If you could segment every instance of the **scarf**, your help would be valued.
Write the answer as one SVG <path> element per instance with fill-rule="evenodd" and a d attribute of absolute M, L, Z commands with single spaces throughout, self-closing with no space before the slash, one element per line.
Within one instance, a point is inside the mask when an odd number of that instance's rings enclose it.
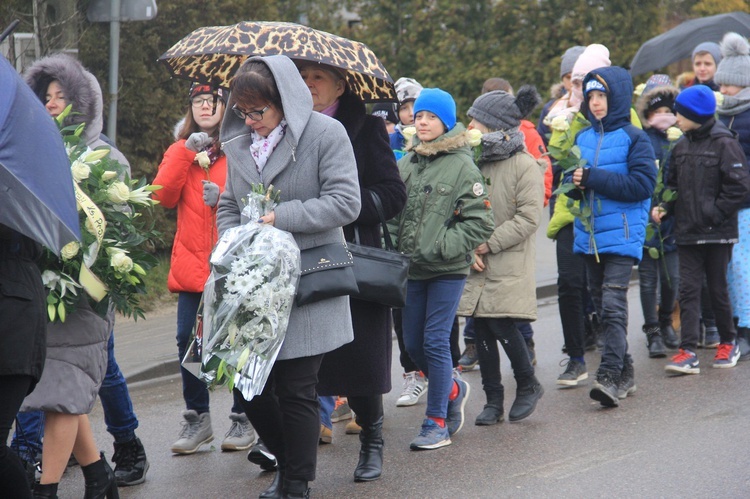
<path fill-rule="evenodd" d="M 322 110 L 321 113 L 327 116 L 331 117 L 335 117 L 337 111 L 339 106 L 339 99 L 335 99 L 337 100 L 327 108 Z"/>
<path fill-rule="evenodd" d="M 286 119 L 282 119 L 280 123 L 271 131 L 267 137 L 263 137 L 254 131 L 251 132 L 252 143 L 250 146 L 250 152 L 255 162 L 258 173 L 261 173 L 271 154 L 284 136 L 287 125 Z"/>
<path fill-rule="evenodd" d="M 517 127 L 506 131 L 497 131 L 486 134 L 482 136 L 482 147 L 480 163 L 485 163 L 504 160 L 512 156 L 524 148 L 524 137 Z"/>
<path fill-rule="evenodd" d="M 736 94 L 737 95 L 731 96 L 725 95 L 722 104 L 716 108 L 719 115 L 723 115 L 734 116 L 750 109 L 750 87 L 746 87 Z"/>
<path fill-rule="evenodd" d="M 648 125 L 662 132 L 665 131 L 676 123 L 676 116 L 672 113 L 654 113 L 651 118 L 647 121 Z"/>

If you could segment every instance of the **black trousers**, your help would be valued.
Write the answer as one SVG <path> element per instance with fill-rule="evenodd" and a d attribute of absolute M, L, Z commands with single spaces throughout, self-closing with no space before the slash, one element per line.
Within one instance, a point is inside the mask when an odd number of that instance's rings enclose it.
<path fill-rule="evenodd" d="M 477 340 L 477 350 L 483 387 L 489 402 L 497 399 L 502 403 L 504 391 L 501 381 L 500 360 L 497 342 L 501 343 L 510 361 L 518 387 L 526 386 L 532 382 L 534 374 L 534 369 L 530 362 L 526 343 L 523 337 L 516 327 L 513 319 L 507 318 L 475 318 L 475 325 Z"/>
<path fill-rule="evenodd" d="M 30 486 L 27 480 L 24 466 L 19 456 L 7 446 L 8 437 L 15 417 L 32 383 L 32 378 L 28 376 L 0 376 L 0 429 L 0 497 L 15 498 L 23 499 L 32 497 Z"/>
<path fill-rule="evenodd" d="M 732 343 L 736 338 L 736 331 L 733 320 L 733 314 L 728 290 L 727 275 L 727 267 L 732 255 L 733 244 L 702 244 L 700 245 L 678 245 L 680 269 L 680 282 L 679 291 L 680 297 L 681 341 L 680 348 L 696 351 L 700 328 L 701 304 L 701 289 L 705 277 L 711 304 L 721 343 Z"/>
<path fill-rule="evenodd" d="M 280 468 L 285 474 L 285 479 L 311 481 L 315 479 L 320 422 L 318 396 L 316 390 L 319 370 L 323 356 L 322 355 L 285 360 L 276 360 L 262 393 L 249 401 L 242 399 L 243 408 L 253 426 L 271 453 L 276 456 Z"/>
<path fill-rule="evenodd" d="M 570 357 L 583 357 L 585 352 L 585 346 L 584 299 L 586 295 L 586 270 L 585 261 L 582 255 L 574 253 L 574 237 L 573 222 L 559 230 L 556 237 L 556 253 L 558 268 L 558 297 L 559 311 L 566 348 Z"/>

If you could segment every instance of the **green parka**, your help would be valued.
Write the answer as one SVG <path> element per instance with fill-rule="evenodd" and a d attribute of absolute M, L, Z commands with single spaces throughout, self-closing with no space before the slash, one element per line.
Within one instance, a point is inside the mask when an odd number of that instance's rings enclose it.
<path fill-rule="evenodd" d="M 409 279 L 419 280 L 432 278 L 448 274 L 459 274 L 468 275 L 470 267 L 474 260 L 474 249 L 489 238 L 494 228 L 494 220 L 483 177 L 473 161 L 464 126 L 459 123 L 452 130 L 430 142 L 421 142 L 414 136 L 411 146 L 407 146 L 408 154 L 399 161 L 398 165 L 408 193 L 407 203 L 403 211 L 389 223 L 389 229 L 396 237 L 395 243 L 400 251 L 411 255 Z"/>

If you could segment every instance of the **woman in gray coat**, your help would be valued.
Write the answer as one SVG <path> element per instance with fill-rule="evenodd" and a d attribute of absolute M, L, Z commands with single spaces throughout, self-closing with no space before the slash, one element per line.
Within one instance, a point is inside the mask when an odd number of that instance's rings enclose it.
<path fill-rule="evenodd" d="M 301 250 L 343 240 L 342 227 L 354 221 L 360 210 L 360 197 L 355 158 L 345 129 L 338 121 L 313 111 L 312 98 L 292 61 L 283 56 L 249 58 L 232 80 L 229 109 L 222 122 L 221 136 L 222 146 L 227 158 L 227 184 L 218 204 L 217 223 L 220 232 L 249 221 L 242 217 L 243 199 L 250 192 L 253 184 L 273 185 L 281 192 L 281 202 L 273 212 L 263 217 L 262 221 L 292 234 Z M 260 497 L 305 497 L 308 493 L 307 483 L 315 479 L 319 422 L 316 387 L 318 371 L 324 354 L 352 341 L 353 335 L 348 297 L 336 297 L 292 309 L 285 339 L 263 392 L 244 404 L 245 411 L 260 437 L 278 461 L 278 472 L 272 485 Z"/>

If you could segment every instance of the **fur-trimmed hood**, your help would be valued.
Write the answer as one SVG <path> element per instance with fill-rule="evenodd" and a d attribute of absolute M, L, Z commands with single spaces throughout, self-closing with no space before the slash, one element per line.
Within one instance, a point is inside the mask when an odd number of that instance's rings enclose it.
<path fill-rule="evenodd" d="M 65 125 L 76 125 L 82 123 L 87 123 L 82 137 L 87 145 L 99 140 L 103 125 L 103 102 L 101 88 L 96 78 L 82 66 L 81 62 L 66 54 L 61 53 L 45 57 L 37 61 L 24 72 L 24 79 L 44 104 L 47 88 L 53 80 L 59 81 L 67 100 L 72 106 L 72 111 L 65 121 Z"/>
<path fill-rule="evenodd" d="M 551 99 L 559 99 L 566 95 L 566 91 L 564 85 L 561 83 L 554 83 L 550 88 L 550 93 Z"/>
<path fill-rule="evenodd" d="M 457 123 L 453 128 L 441 136 L 434 140 L 429 142 L 422 142 L 414 135 L 409 143 L 406 147 L 407 152 L 414 151 L 416 154 L 424 156 L 434 156 L 440 154 L 449 154 L 459 152 L 463 152 L 467 154 L 471 154 L 467 131 L 463 124 Z"/>
<path fill-rule="evenodd" d="M 662 86 L 656 87 L 641 95 L 636 102 L 635 107 L 637 113 L 642 125 L 643 129 L 651 128 L 646 119 L 646 110 L 650 101 L 654 98 L 660 95 L 670 95 L 672 102 L 676 98 L 680 91 L 678 88 L 670 85 L 666 85 Z"/>

